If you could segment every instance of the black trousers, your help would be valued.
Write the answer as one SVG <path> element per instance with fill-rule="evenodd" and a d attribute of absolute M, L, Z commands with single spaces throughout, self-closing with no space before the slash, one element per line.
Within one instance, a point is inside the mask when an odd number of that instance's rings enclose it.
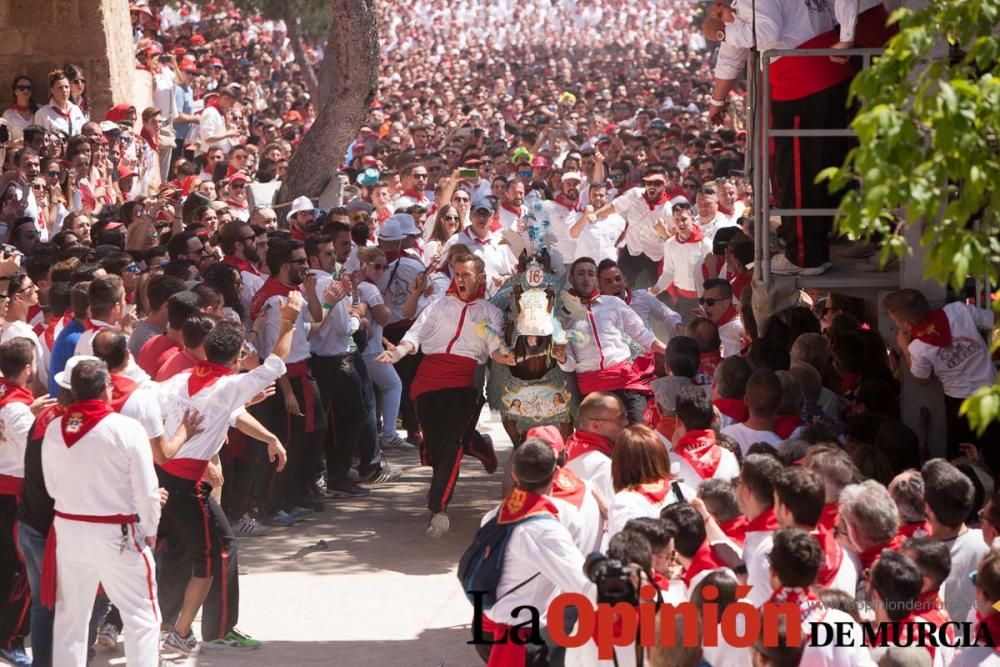
<path fill-rule="evenodd" d="M 170 495 L 162 515 L 158 535 L 158 567 L 157 572 L 159 599 L 163 623 L 169 627 L 175 623 L 182 608 L 186 587 L 192 576 L 204 577 L 209 575 L 213 577 L 208 595 L 202 609 L 201 637 L 206 641 L 223 637 L 238 623 L 239 603 L 238 554 L 236 538 L 228 519 L 220 506 L 211 495 L 211 487 L 205 482 L 193 482 L 176 477 L 159 469 L 157 473 L 162 487 L 167 489 Z"/>
<path fill-rule="evenodd" d="M 282 440 L 287 452 L 287 462 L 284 470 L 280 472 L 272 471 L 268 488 L 269 500 L 266 504 L 269 513 L 301 506 L 307 502 L 313 481 L 322 470 L 323 462 L 323 439 L 326 427 L 326 418 L 320 393 L 315 380 L 309 376 L 289 378 L 303 416 L 290 415 L 285 408 L 283 396 L 280 390 L 263 404 L 267 419 L 260 420 L 268 429 Z M 311 412 L 313 424 L 309 424 L 307 418 Z"/>
<path fill-rule="evenodd" d="M 350 353 L 337 356 L 313 356 L 310 361 L 311 373 L 316 379 L 324 408 L 329 415 L 324 441 L 327 473 L 330 479 L 346 479 L 355 455 L 360 459 L 359 474 L 363 477 L 378 468 L 381 464 L 375 420 L 375 403 L 372 383 L 360 354 Z"/>
<path fill-rule="evenodd" d="M 23 646 L 24 638 L 28 634 L 31 597 L 26 569 L 17 549 L 14 530 L 17 507 L 17 497 L 12 495 L 0 495 L 0 605 L 0 648 L 13 648 Z"/>
<path fill-rule="evenodd" d="M 473 388 L 453 388 L 423 393 L 415 401 L 424 438 L 423 449 L 425 464 L 432 467 L 432 477 L 428 500 L 428 506 L 432 513 L 444 512 L 452 496 L 459 475 L 462 456 L 468 447 L 482 405 L 481 392 Z"/>
<path fill-rule="evenodd" d="M 250 438 L 234 429 L 229 429 L 229 448 L 238 439 L 242 441 L 242 455 L 234 456 L 223 449 L 221 460 L 225 483 L 222 488 L 222 507 L 231 521 L 237 521 L 246 514 L 254 512 L 259 506 L 262 498 L 266 498 L 268 484 L 274 465 L 268 459 L 266 443 Z M 256 406 L 252 406 L 250 412 L 260 421 L 261 413 L 254 414 Z"/>
<path fill-rule="evenodd" d="M 634 256 L 629 253 L 628 249 L 623 247 L 619 251 L 618 262 L 620 270 L 632 289 L 646 289 L 656 284 L 659 274 L 660 262 L 653 260 L 644 254 Z"/>
<path fill-rule="evenodd" d="M 402 391 L 400 402 L 399 415 L 409 438 L 419 431 L 420 423 L 417 417 L 416 405 L 410 397 L 410 388 L 420 362 L 423 357 L 422 352 L 418 352 L 406 356 L 394 365 L 396 371 L 401 381 Z M 407 331 L 409 327 L 395 327 L 389 326 L 384 329 L 384 337 L 394 345 L 398 345 Z"/>
<path fill-rule="evenodd" d="M 845 138 L 799 138 L 775 137 L 774 172 L 780 206 L 784 208 L 836 208 L 840 197 L 829 194 L 827 182 L 816 184 L 814 179 L 823 168 L 842 165 L 849 147 L 849 140 Z M 771 107 L 773 129 L 814 129 L 847 128 L 853 114 L 847 106 L 848 81 L 797 100 L 787 101 L 773 101 Z M 832 228 L 832 216 L 783 216 L 779 234 L 786 244 L 786 257 L 799 267 L 815 267 L 829 261 L 829 234 Z"/>
<path fill-rule="evenodd" d="M 624 403 L 630 424 L 640 424 L 644 423 L 644 416 L 648 403 L 648 398 L 640 392 L 629 390 L 615 390 L 613 393 L 617 395 Z"/>

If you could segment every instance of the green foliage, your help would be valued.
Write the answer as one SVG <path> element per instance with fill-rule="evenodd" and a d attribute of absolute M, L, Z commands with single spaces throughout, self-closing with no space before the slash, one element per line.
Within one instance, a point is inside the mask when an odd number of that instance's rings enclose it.
<path fill-rule="evenodd" d="M 852 82 L 851 95 L 861 106 L 852 126 L 859 135 L 859 146 L 851 151 L 842 167 L 826 169 L 819 178 L 828 180 L 832 192 L 860 184 L 843 195 L 837 222 L 839 230 L 855 238 L 883 237 L 882 260 L 911 251 L 902 234 L 905 225 L 921 225 L 920 243 L 926 250 L 925 276 L 959 288 L 968 277 L 987 278 L 995 285 L 1000 264 L 1000 150 L 1000 41 L 994 30 L 1000 19 L 1000 0 L 939 0 L 916 12 L 902 7 L 889 19 L 901 28 L 882 56 Z M 994 419 L 1000 419 L 1000 384 L 979 391 L 963 405 L 963 412 L 980 432 Z M 950 45 L 952 57 L 941 57 Z M 890 224 L 896 220 L 901 224 L 894 231 Z M 1000 300 L 993 307 L 1000 313 Z"/>

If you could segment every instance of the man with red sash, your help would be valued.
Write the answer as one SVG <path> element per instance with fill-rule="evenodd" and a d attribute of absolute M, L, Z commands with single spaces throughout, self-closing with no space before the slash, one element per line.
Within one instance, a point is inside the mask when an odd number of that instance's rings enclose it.
<path fill-rule="evenodd" d="M 702 294 L 699 300 L 699 308 L 694 312 L 698 316 L 703 316 L 712 320 L 717 325 L 722 349 L 722 358 L 728 358 L 740 354 L 746 334 L 743 326 L 738 303 L 733 303 L 733 288 L 730 282 L 721 278 L 715 278 L 704 281 Z"/>
<path fill-rule="evenodd" d="M 655 285 L 649 290 L 654 296 L 666 291 L 674 308 L 687 323 L 691 320 L 701 295 L 706 274 L 703 263 L 712 253 L 712 243 L 695 222 L 690 204 L 679 202 L 672 206 L 672 232 L 664 237 L 662 269 Z"/>
<path fill-rule="evenodd" d="M 572 263 L 569 275 L 570 295 L 579 300 L 579 305 L 563 317 L 563 327 L 568 335 L 568 345 L 553 354 L 565 372 L 575 372 L 581 395 L 585 396 L 595 391 L 612 392 L 619 396 L 625 404 L 630 423 L 641 423 L 651 394 L 648 379 L 631 359 L 630 341 L 644 351 L 663 354 L 667 348 L 644 324 L 637 314 L 622 299 L 598 293 L 597 266 L 592 258 L 582 257 Z"/>
<path fill-rule="evenodd" d="M 321 326 L 326 312 L 314 287 L 316 278 L 308 271 L 308 258 L 302 242 L 295 240 L 273 239 L 269 245 L 267 259 L 270 276 L 253 298 L 250 314 L 252 320 L 263 317 L 265 324 L 256 341 L 257 351 L 262 359 L 268 355 L 288 325 L 293 326 L 290 350 L 286 360 L 286 371 L 278 381 L 278 393 L 261 405 L 262 423 L 284 443 L 288 451 L 289 464 L 275 479 L 271 489 L 269 515 L 272 523 L 288 525 L 288 518 L 299 519 L 312 515 L 317 501 L 313 481 L 321 472 L 323 437 L 327 422 L 321 394 L 309 366 L 311 351 L 309 338 L 312 327 Z M 304 295 L 308 308 L 295 309 L 295 319 L 290 322 L 282 321 L 282 311 L 292 294 Z"/>
<path fill-rule="evenodd" d="M 3 322 L 3 329 L 0 333 L 0 343 L 6 342 L 16 337 L 22 337 L 31 341 L 35 350 L 35 374 L 40 387 L 48 386 L 48 362 L 49 356 L 46 349 L 28 321 L 29 310 L 38 304 L 39 286 L 24 272 L 19 272 L 9 278 L 6 309 Z"/>
<path fill-rule="evenodd" d="M 663 508 L 660 514 L 661 518 L 671 522 L 676 529 L 674 540 L 675 551 L 683 569 L 682 577 L 688 600 L 698 585 L 711 571 L 726 568 L 725 564 L 715 555 L 707 537 L 705 522 L 698 510 L 690 503 L 683 502 L 669 505 Z"/>
<path fill-rule="evenodd" d="M 628 417 L 621 399 L 613 393 L 595 392 L 588 395 L 581 401 L 577 417 L 576 431 L 566 440 L 566 448 L 565 467 L 580 478 L 593 484 L 606 502 L 610 502 L 615 492 L 612 479 L 611 458 L 613 444 L 618 438 L 628 424 Z"/>
<path fill-rule="evenodd" d="M 952 618 L 948 612 L 940 593 L 943 586 L 951 571 L 952 563 L 948 544 L 927 536 L 903 540 L 900 552 L 916 564 L 922 575 L 922 587 L 914 611 L 927 620 L 939 627 L 952 623 Z M 951 664 L 957 639 L 955 626 L 948 625 L 946 630 L 951 646 L 942 648 L 945 664 Z"/>
<path fill-rule="evenodd" d="M 824 528 L 818 524 L 824 504 L 824 489 L 822 481 L 813 471 L 801 466 L 790 466 L 782 471 L 775 483 L 775 514 L 777 521 L 782 527 L 802 529 L 814 537 L 820 546 L 822 555 L 815 583 L 820 587 L 840 590 L 852 596 L 856 593 L 859 573 L 857 558 L 838 543 L 835 532 Z"/>
<path fill-rule="evenodd" d="M 887 294 L 882 305 L 898 327 L 897 344 L 906 365 L 917 383 L 926 384 L 936 378 L 941 382 L 945 397 L 947 429 L 948 459 L 959 456 L 958 444 L 965 442 L 977 444 L 983 460 L 995 472 L 1000 470 L 1000 426 L 995 422 L 981 435 L 970 429 L 967 419 L 959 414 L 960 406 L 966 398 L 982 387 L 992 386 L 997 375 L 987 346 L 980 332 L 992 330 L 994 323 L 993 310 L 957 302 L 950 303 L 933 310 L 924 295 L 917 290 L 905 289 Z"/>
<path fill-rule="evenodd" d="M 718 411 L 721 417 L 720 423 L 723 428 L 731 425 L 745 422 L 749 417 L 749 411 L 745 399 L 746 384 L 751 374 L 751 368 L 744 358 L 739 355 L 722 359 L 716 370 L 711 387 L 713 405 Z"/>
<path fill-rule="evenodd" d="M 36 415 L 45 405 L 47 397 L 36 401 L 29 387 L 35 367 L 33 342 L 19 337 L 0 344 L 0 416 L 0 566 L 0 659 L 13 658 L 24 653 L 23 643 L 28 629 L 27 624 L 30 599 L 24 563 L 19 556 L 15 538 L 15 518 L 24 476 L 24 460 L 28 433 Z"/>
<path fill-rule="evenodd" d="M 292 205 L 287 215 L 288 220 L 291 228 L 292 238 L 298 241 L 304 241 L 312 231 L 312 227 L 315 221 L 316 209 L 309 197 L 305 196 L 300 196 L 293 200 Z"/>
<path fill-rule="evenodd" d="M 859 484 L 850 484 L 841 491 L 836 529 L 844 546 L 852 550 L 857 557 L 862 576 L 859 580 L 858 595 L 866 594 L 863 584 L 866 571 L 870 571 L 883 552 L 898 550 L 902 542 L 898 532 L 898 511 L 888 491 L 879 483 L 873 480 L 867 480 Z"/>
<path fill-rule="evenodd" d="M 513 611 L 524 605 L 529 605 L 539 610 L 547 610 L 553 599 L 560 593 L 579 593 L 592 598 L 596 593 L 595 585 L 587 580 L 583 572 L 584 556 L 573 540 L 568 530 L 558 519 L 559 510 L 551 498 L 555 474 L 558 470 L 555 451 L 545 443 L 529 439 L 515 451 L 512 458 L 512 473 L 516 486 L 497 510 L 499 524 L 516 524 L 506 544 L 501 575 L 497 589 L 497 602 L 489 612 L 494 624 L 494 641 L 508 638 L 513 626 L 521 622 Z M 538 644 L 523 644 L 507 640 L 493 645 L 487 667 L 525 667 L 529 652 L 538 650 Z M 546 614 L 541 613 L 542 639 L 547 637 Z M 550 516 L 555 520 L 539 519 L 524 521 L 530 517 Z"/>
<path fill-rule="evenodd" d="M 235 220 L 224 225 L 219 231 L 219 240 L 224 256 L 222 262 L 230 265 L 239 270 L 242 281 L 242 286 L 240 292 L 241 301 L 248 310 L 254 294 L 262 287 L 266 277 L 260 270 L 259 264 L 261 259 L 256 244 L 256 235 L 252 227 L 247 223 L 239 220 Z"/>
<path fill-rule="evenodd" d="M 752 588 L 747 597 L 748 601 L 759 608 L 772 594 L 768 560 L 772 545 L 772 534 L 779 526 L 774 509 L 774 484 L 782 470 L 781 464 L 772 456 L 753 454 L 744 459 L 740 474 L 734 481 L 737 503 L 748 520 L 743 555 L 743 560 L 747 569 L 747 582 Z"/>
<path fill-rule="evenodd" d="M 504 191 L 504 196 L 501 200 L 498 215 L 498 221 L 502 229 L 511 229 L 515 231 L 521 231 L 522 221 L 527 212 L 524 206 L 525 188 L 523 181 L 515 178 L 509 180 Z"/>
<path fill-rule="evenodd" d="M 185 290 L 172 294 L 167 300 L 167 328 L 165 332 L 152 337 L 142 346 L 134 362 L 151 377 L 156 377 L 163 366 L 183 350 L 183 327 L 189 318 L 200 311 L 202 304 L 201 298 L 194 291 Z"/>
<path fill-rule="evenodd" d="M 773 592 L 767 602 L 776 605 L 794 605 L 798 607 L 803 638 L 811 634 L 811 623 L 829 623 L 848 632 L 846 640 L 823 643 L 806 642 L 800 665 L 813 667 L 843 665 L 871 667 L 875 665 L 862 641 L 861 629 L 846 612 L 824 606 L 813 591 L 822 586 L 817 579 L 817 573 L 822 570 L 822 551 L 814 538 L 805 530 L 785 527 L 775 532 L 769 559 L 769 575 Z"/>
<path fill-rule="evenodd" d="M 733 453 L 717 444 L 715 432 L 711 428 L 714 415 L 712 403 L 702 390 L 693 386 L 680 388 L 675 403 L 676 412 L 680 425 L 675 433 L 682 433 L 671 445 L 671 462 L 677 464 L 676 476 L 696 491 L 706 479 L 732 480 L 739 475 L 739 463 Z"/>
<path fill-rule="evenodd" d="M 569 234 L 572 224 L 584 209 L 581 197 L 581 187 L 583 180 L 581 173 L 568 171 L 562 174 L 560 181 L 560 191 L 554 198 L 549 209 L 550 229 L 555 238 L 555 250 L 565 263 L 569 263 L 576 255 L 576 240 Z"/>
<path fill-rule="evenodd" d="M 697 317 L 687 326 L 687 335 L 697 342 L 699 353 L 699 365 L 693 380 L 694 384 L 705 391 L 706 395 L 710 394 L 710 388 L 714 378 L 715 372 L 722 360 L 721 343 L 717 326 L 710 319 L 703 317 Z"/>
<path fill-rule="evenodd" d="M 452 263 L 453 281 L 445 294 L 424 309 L 398 345 L 387 344 L 387 350 L 377 358 L 381 362 L 394 363 L 421 350 L 424 355 L 410 388 L 410 396 L 415 401 L 423 438 L 422 461 L 433 468 L 428 505 L 432 515 L 427 532 L 428 536 L 439 537 L 450 528 L 446 510 L 458 478 L 461 460 L 465 451 L 482 460 L 488 472 L 496 470 L 496 456 L 489 441 L 481 437 L 473 438 L 482 402 L 481 390 L 475 386 L 476 367 L 491 358 L 502 364 L 513 365 L 513 355 L 503 349 L 503 343 L 498 334 L 504 329 L 502 312 L 485 299 L 485 269 L 482 259 L 474 256 Z"/>
<path fill-rule="evenodd" d="M 110 406 L 111 382 L 104 362 L 87 360 L 76 365 L 70 378 L 75 402 L 46 428 L 41 455 L 45 485 L 55 502 L 55 515 L 46 546 L 41 587 L 42 602 L 47 606 L 55 605 L 52 659 L 53 665 L 86 665 L 88 642 L 88 625 L 98 584 L 102 584 L 112 603 L 119 609 L 126 630 L 125 647 L 128 663 L 139 665 L 158 665 L 160 620 L 152 550 L 160 517 L 160 493 L 148 440 L 142 426 L 133 419 L 114 413 Z"/>
<path fill-rule="evenodd" d="M 984 557 L 978 568 L 975 584 L 976 600 L 975 618 L 976 624 L 974 637 L 976 646 L 962 648 L 951 663 L 951 667 L 1000 667 L 1000 612 L 993 605 L 996 600 L 1000 599 L 1000 554 L 992 552 Z"/>
<path fill-rule="evenodd" d="M 830 48 L 839 42 L 833 3 L 753 3 L 749 0 L 737 0 L 731 8 L 721 2 L 715 3 L 702 28 L 706 39 L 721 42 L 716 67 L 709 120 L 719 123 L 727 104 L 730 91 L 741 72 L 751 50 Z M 775 129 L 815 129 L 846 128 L 850 120 L 846 99 L 854 68 L 845 61 L 824 56 L 782 56 L 771 60 L 769 66 L 772 124 Z M 848 148 L 846 138 L 820 138 L 780 137 L 774 139 L 775 182 L 781 186 L 777 193 L 781 208 L 835 208 L 837 203 L 825 183 L 815 184 L 815 177 L 825 167 L 841 164 Z M 772 271 L 779 273 L 802 273 L 812 275 L 824 272 L 830 265 L 828 236 L 832 223 L 831 217 L 784 216 L 779 233 L 786 243 L 786 255 L 772 261 Z"/>
<path fill-rule="evenodd" d="M 290 292 L 279 308 L 281 327 L 273 349 L 260 366 L 247 373 L 238 373 L 244 341 L 242 327 L 226 322 L 219 323 L 205 338 L 206 357 L 189 372 L 181 373 L 161 385 L 162 404 L 165 414 L 165 427 L 170 433 L 193 414 L 202 415 L 201 428 L 176 450 L 163 452 L 167 461 L 156 468 L 161 484 L 170 493 L 163 511 L 163 535 L 178 542 L 174 548 L 186 550 L 192 563 L 183 604 L 164 645 L 187 654 L 198 647 L 191 626 L 216 576 L 227 582 L 235 582 L 235 578 L 226 576 L 230 563 L 226 537 L 233 535 L 228 520 L 211 494 L 211 488 L 204 478 L 210 459 L 221 450 L 229 427 L 238 421 L 244 407 L 254 396 L 284 375 L 303 299 L 298 292 Z M 235 630 L 238 591 L 222 590 L 219 610 L 206 604 L 202 627 L 203 641 L 237 646 L 245 643 L 245 637 Z M 269 460 L 277 462 L 277 471 L 284 467 L 287 458 L 284 449 L 273 433 L 243 431 L 267 444 Z"/>
<path fill-rule="evenodd" d="M 125 290 L 121 277 L 114 275 L 94 277 L 88 288 L 89 306 L 89 315 L 75 349 L 74 355 L 92 355 L 92 339 L 101 328 L 118 328 L 118 321 L 125 313 Z"/>
<path fill-rule="evenodd" d="M 882 553 L 872 567 L 866 582 L 867 595 L 874 613 L 874 621 L 880 628 L 871 644 L 871 657 L 878 660 L 889 646 L 920 646 L 928 652 L 932 667 L 942 667 L 946 666 L 945 655 L 936 641 L 920 641 L 921 634 L 918 624 L 930 622 L 919 609 L 923 580 L 921 571 L 911 559 L 899 552 L 887 550 Z"/>

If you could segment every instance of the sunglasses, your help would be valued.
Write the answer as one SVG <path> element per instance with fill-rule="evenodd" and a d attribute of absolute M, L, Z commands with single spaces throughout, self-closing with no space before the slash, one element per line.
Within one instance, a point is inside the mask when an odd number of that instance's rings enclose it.
<path fill-rule="evenodd" d="M 48 171 L 50 172 L 46 172 L 46 176 L 50 178 L 57 178 L 61 177 L 62 173 L 63 172 L 57 171 Z"/>
<path fill-rule="evenodd" d="M 141 267 L 136 264 L 131 264 L 124 269 L 129 273 L 136 274 L 143 272 L 142 271 Z"/>
<path fill-rule="evenodd" d="M 447 215 L 442 218 L 446 221 L 459 221 L 460 217 L 456 215 Z"/>
<path fill-rule="evenodd" d="M 469 198 L 454 197 L 454 201 L 465 203 L 467 203 L 471 201 L 471 199 Z"/>
<path fill-rule="evenodd" d="M 719 298 L 708 298 L 703 297 L 699 298 L 699 304 L 704 305 L 711 307 L 719 303 L 723 303 L 727 301 L 727 299 Z"/>
<path fill-rule="evenodd" d="M 17 85 L 15 90 L 22 91 L 32 91 L 32 88 L 33 89 L 31 85 Z"/>

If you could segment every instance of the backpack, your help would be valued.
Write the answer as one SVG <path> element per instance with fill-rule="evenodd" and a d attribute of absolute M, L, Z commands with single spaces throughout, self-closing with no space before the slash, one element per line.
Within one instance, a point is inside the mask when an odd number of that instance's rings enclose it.
<path fill-rule="evenodd" d="M 539 519 L 554 518 L 550 516 L 533 516 L 514 523 L 499 525 L 498 515 L 493 517 L 478 529 L 471 544 L 460 558 L 457 575 L 468 600 L 475 605 L 476 601 L 471 591 L 485 592 L 481 602 L 483 610 L 489 610 L 502 598 L 519 589 L 541 574 L 537 573 L 497 598 L 497 588 L 501 578 L 504 556 L 507 544 L 514 528 L 520 524 Z"/>

